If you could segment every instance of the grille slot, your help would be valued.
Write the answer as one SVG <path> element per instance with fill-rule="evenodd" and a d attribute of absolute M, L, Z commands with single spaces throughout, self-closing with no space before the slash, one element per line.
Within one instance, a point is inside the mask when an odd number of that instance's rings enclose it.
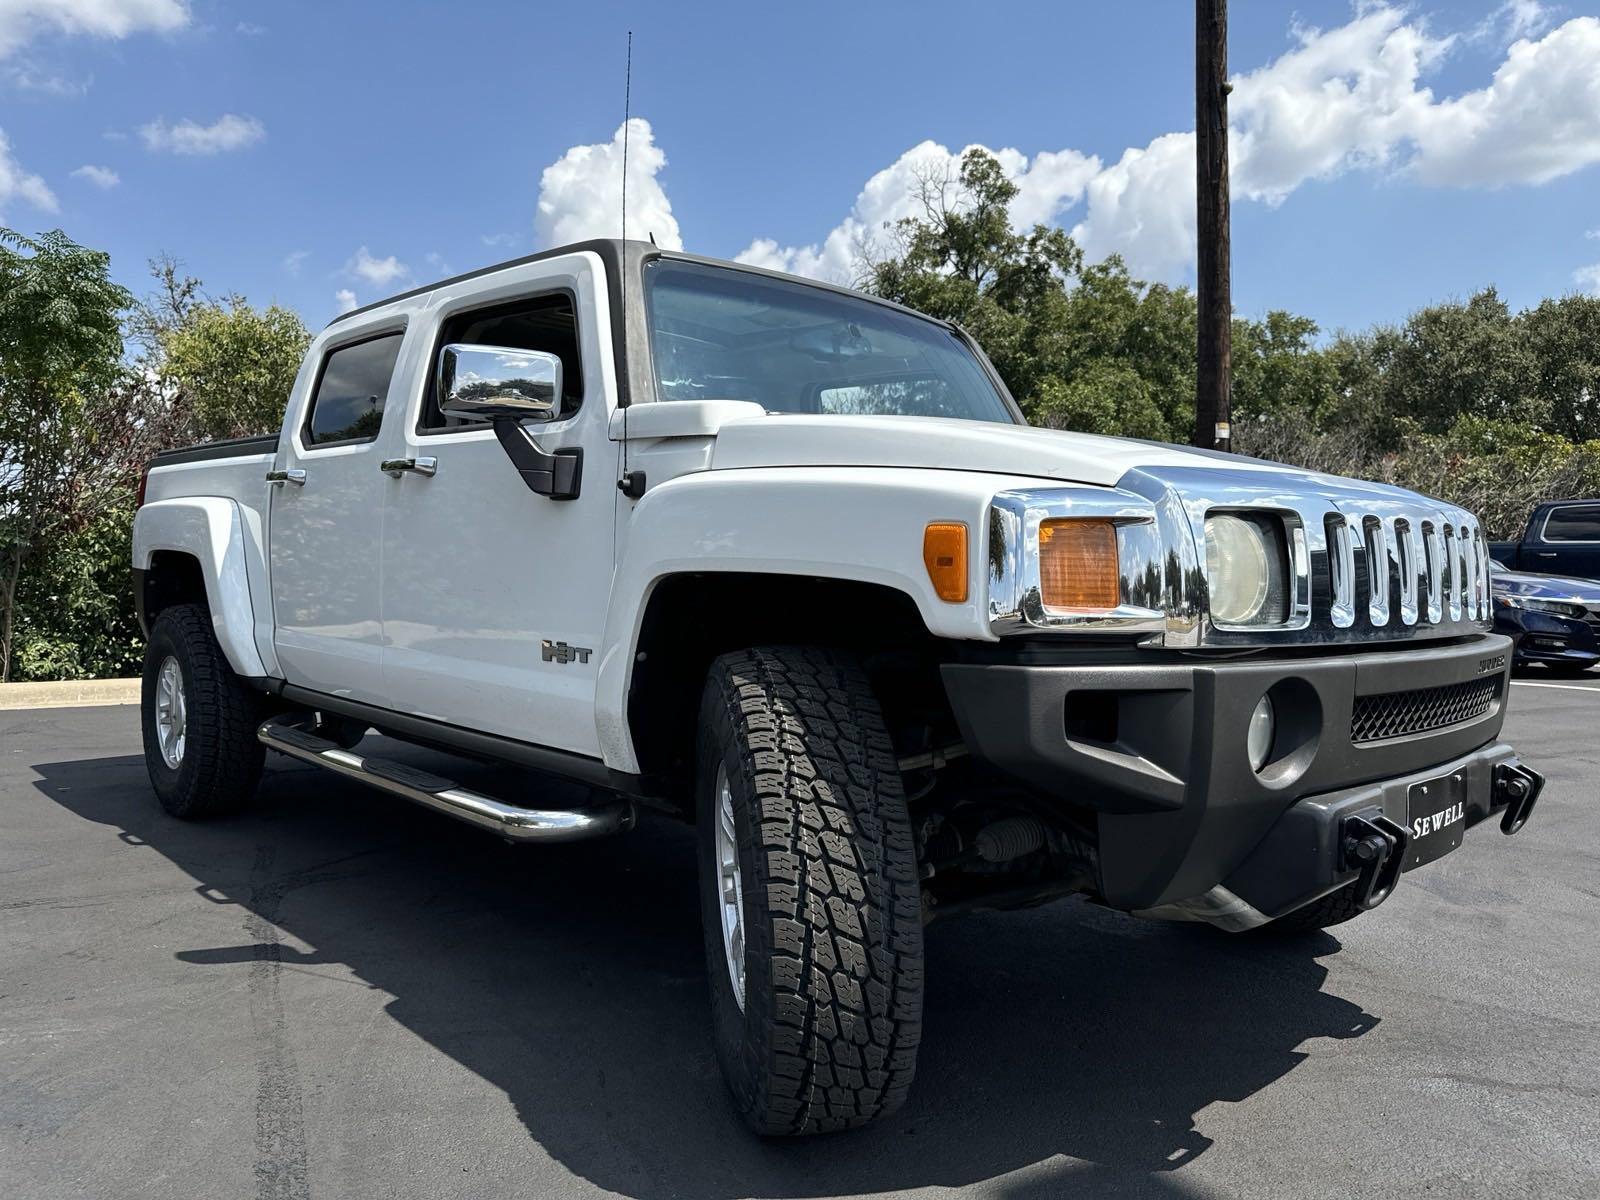
<path fill-rule="evenodd" d="M 1496 676 L 1434 687 L 1358 696 L 1353 707 L 1351 741 L 1357 745 L 1441 729 L 1475 719 L 1487 713 L 1499 697 L 1503 680 Z"/>

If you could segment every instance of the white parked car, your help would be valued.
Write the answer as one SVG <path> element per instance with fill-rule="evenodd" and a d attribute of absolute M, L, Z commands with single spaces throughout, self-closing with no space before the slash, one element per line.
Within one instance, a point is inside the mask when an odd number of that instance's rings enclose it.
<path fill-rule="evenodd" d="M 149 639 L 144 696 L 145 750 L 155 791 L 172 815 L 199 818 L 247 800 L 269 747 L 523 842 L 560 841 L 628 831 L 641 804 L 696 823 L 715 1044 L 738 1109 L 760 1133 L 796 1134 L 858 1125 L 900 1105 L 912 1081 L 923 1010 L 923 924 L 940 915 L 1077 894 L 1146 918 L 1205 920 L 1231 930 L 1322 927 L 1376 906 L 1406 870 L 1437 858 L 1493 813 L 1509 833 L 1525 822 L 1542 782 L 1500 739 L 1511 645 L 1491 632 L 1486 543 L 1472 515 L 1404 490 L 1177 447 L 1029 428 L 981 350 L 959 328 L 851 291 L 630 243 L 596 240 L 420 288 L 338 318 L 311 345 L 277 435 L 172 451 L 151 463 L 134 532 L 137 600 Z M 488 796 L 382 757 L 366 731 L 585 782 L 591 801 L 582 808 L 542 805 L 537 773 L 519 795 Z"/>

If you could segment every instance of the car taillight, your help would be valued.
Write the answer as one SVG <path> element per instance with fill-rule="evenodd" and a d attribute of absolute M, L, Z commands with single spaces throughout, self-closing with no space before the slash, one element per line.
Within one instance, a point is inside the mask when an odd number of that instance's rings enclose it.
<path fill-rule="evenodd" d="M 136 508 L 142 507 L 145 502 L 147 486 L 149 475 L 149 467 L 145 466 L 141 471 L 136 491 Z"/>

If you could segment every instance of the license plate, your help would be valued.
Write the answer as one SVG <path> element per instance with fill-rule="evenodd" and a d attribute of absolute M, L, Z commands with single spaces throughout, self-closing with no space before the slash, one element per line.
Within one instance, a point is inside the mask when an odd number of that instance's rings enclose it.
<path fill-rule="evenodd" d="M 1458 773 L 1415 784 L 1409 789 L 1409 828 L 1412 835 L 1404 867 L 1410 869 L 1435 860 L 1460 846 L 1465 827 L 1465 803 L 1467 796 L 1467 782 L 1464 774 Z"/>

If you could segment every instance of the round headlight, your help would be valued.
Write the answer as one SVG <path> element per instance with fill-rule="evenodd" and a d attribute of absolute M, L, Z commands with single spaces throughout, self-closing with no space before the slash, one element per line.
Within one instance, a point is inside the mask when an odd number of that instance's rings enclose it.
<path fill-rule="evenodd" d="M 1256 620 L 1268 598 L 1271 572 L 1269 551 L 1263 531 L 1255 522 L 1223 512 L 1206 518 L 1207 581 L 1212 619 L 1223 625 L 1244 625 Z"/>
<path fill-rule="evenodd" d="M 1251 715 L 1247 730 L 1247 753 L 1253 771 L 1259 772 L 1265 766 L 1272 749 L 1275 732 L 1275 718 L 1274 707 L 1269 696 L 1263 695 Z"/>

